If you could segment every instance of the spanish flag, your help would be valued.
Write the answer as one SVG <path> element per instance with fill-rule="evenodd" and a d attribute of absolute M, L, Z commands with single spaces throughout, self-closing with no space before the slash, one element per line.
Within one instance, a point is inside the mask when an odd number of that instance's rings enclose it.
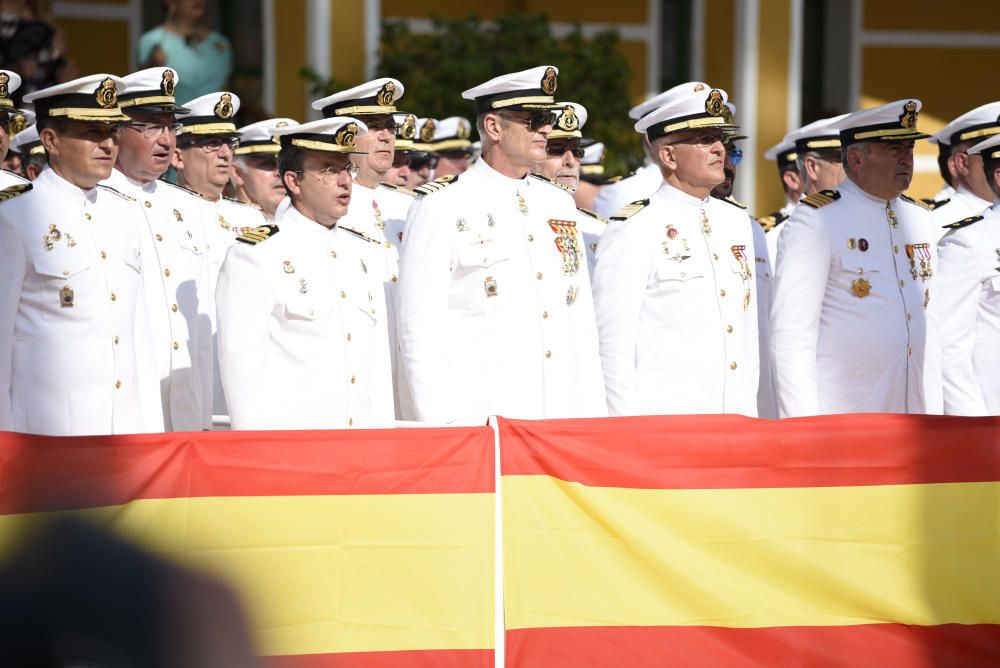
<path fill-rule="evenodd" d="M 245 608 L 258 649 L 268 667 L 290 668 L 443 666 L 447 668 L 484 668 L 493 664 L 494 471 L 494 432 L 485 427 L 469 428 L 312 432 L 231 432 L 64 438 L 0 434 L 0 546 L 8 547 L 19 534 L 59 512 L 74 511 L 156 553 L 221 578 L 235 589 Z"/>
<path fill-rule="evenodd" d="M 921 416 L 853 415 L 770 421 L 731 416 L 654 417 L 536 422 L 501 420 L 505 612 L 507 665 L 525 668 L 560 666 L 881 667 L 996 667 L 1000 658 L 1000 419 Z"/>

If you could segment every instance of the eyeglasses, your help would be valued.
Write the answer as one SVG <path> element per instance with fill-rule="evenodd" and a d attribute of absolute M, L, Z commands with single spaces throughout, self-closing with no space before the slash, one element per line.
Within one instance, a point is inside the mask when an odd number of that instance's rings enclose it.
<path fill-rule="evenodd" d="M 144 138 L 148 139 L 160 136 L 162 133 L 167 132 L 175 134 L 182 128 L 182 124 L 178 123 L 163 124 L 159 123 L 150 123 L 132 122 L 125 126 L 141 134 Z"/>
<path fill-rule="evenodd" d="M 734 146 L 730 146 L 727 151 L 727 155 L 734 166 L 739 164 L 743 157 L 743 152 L 741 148 Z"/>
<path fill-rule="evenodd" d="M 411 165 L 411 157 L 409 153 L 405 153 L 395 152 L 393 158 L 392 167 L 396 169 Z"/>
<path fill-rule="evenodd" d="M 235 150 L 238 146 L 239 142 L 238 138 L 229 138 L 209 137 L 211 138 L 185 139 L 181 148 L 199 147 L 209 152 L 218 152 L 224 144 Z"/>
<path fill-rule="evenodd" d="M 470 159 L 472 154 L 471 150 L 451 150 L 447 151 L 439 151 L 438 154 L 440 158 L 453 160 Z"/>
<path fill-rule="evenodd" d="M 410 169 L 416 171 L 420 171 L 424 169 L 435 169 L 438 163 L 438 158 L 435 156 L 424 155 L 426 156 L 411 156 L 409 162 Z"/>
<path fill-rule="evenodd" d="M 347 173 L 352 179 L 356 177 L 358 173 L 358 166 L 353 163 L 349 162 L 340 167 L 331 165 L 320 169 L 296 170 L 295 173 L 300 174 L 311 173 L 316 175 L 317 179 L 324 183 L 335 181 L 343 173 Z"/>
<path fill-rule="evenodd" d="M 529 131 L 536 132 L 543 126 L 554 126 L 557 116 L 553 111 L 544 110 L 535 111 L 527 118 L 510 114 L 501 114 L 501 117 L 522 125 L 526 125 Z"/>
<path fill-rule="evenodd" d="M 546 147 L 547 156 L 552 157 L 562 157 L 565 153 L 570 152 L 578 160 L 583 158 L 584 154 L 584 150 L 578 147 L 572 148 L 562 144 L 548 144 Z"/>

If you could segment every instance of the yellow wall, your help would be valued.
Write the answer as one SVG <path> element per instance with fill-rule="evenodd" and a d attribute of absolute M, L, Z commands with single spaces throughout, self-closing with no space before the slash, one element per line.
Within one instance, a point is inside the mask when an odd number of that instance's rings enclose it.
<path fill-rule="evenodd" d="M 774 163 L 763 158 L 763 151 L 780 141 L 787 131 L 789 46 L 787 40 L 776 39 L 775 35 L 787 35 L 790 30 L 790 0 L 760 0 L 760 22 L 758 76 L 758 106 L 756 128 L 747 128 L 755 136 L 757 148 L 756 154 L 747 158 L 755 160 L 756 180 L 751 207 L 756 215 L 764 215 L 785 205 L 783 193 L 776 184 Z M 739 99 L 734 102 L 739 106 Z"/>
<path fill-rule="evenodd" d="M 863 22 L 866 29 L 873 30 L 951 31 L 996 32 L 1000 31 L 1000 9 L 996 0 L 961 0 L 950 2 L 943 2 L 939 0 L 910 0 L 902 3 L 897 0 L 864 0 Z"/>
<path fill-rule="evenodd" d="M 276 72 L 275 93 L 275 115 L 293 118 L 303 121 L 307 118 L 306 86 L 298 72 L 307 63 L 306 52 L 305 26 L 306 16 L 305 0 L 280 0 L 280 11 L 275 11 L 275 68 Z"/>
<path fill-rule="evenodd" d="M 77 66 L 81 76 L 96 73 L 107 73 L 123 76 L 129 73 L 130 51 L 128 24 L 123 21 L 92 20 L 80 19 L 60 19 L 58 22 L 64 33 L 67 44 L 67 51 Z"/>
<path fill-rule="evenodd" d="M 705 29 L 703 58 L 704 62 L 704 81 L 732 93 L 734 86 L 735 0 L 705 0 L 705 10 L 704 21 Z"/>
<path fill-rule="evenodd" d="M 333 77 L 350 87 L 364 82 L 365 71 L 365 49 L 364 30 L 365 16 L 364 0 L 336 0 L 332 20 L 330 73 Z"/>
<path fill-rule="evenodd" d="M 576 0 L 570 3 L 563 0 L 494 0 L 490 2 L 475 2 L 458 3 L 453 0 L 424 0 L 416 4 L 410 0 L 382 0 L 382 14 L 386 17 L 430 18 L 435 15 L 447 18 L 463 18 L 474 12 L 483 19 L 492 19 L 510 11 L 545 12 L 552 21 L 610 22 L 644 24 L 647 20 L 647 3 L 633 0 L 619 3 L 610 3 L 605 0 Z"/>

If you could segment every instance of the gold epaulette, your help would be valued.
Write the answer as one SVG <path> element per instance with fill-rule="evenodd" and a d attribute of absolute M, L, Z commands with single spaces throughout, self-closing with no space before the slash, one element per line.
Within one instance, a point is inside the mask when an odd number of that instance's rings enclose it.
<path fill-rule="evenodd" d="M 935 201 L 935 200 L 928 198 L 920 198 L 920 202 L 921 201 L 927 205 L 931 210 L 935 210 L 940 207 L 950 202 L 952 200 L 949 198 Z"/>
<path fill-rule="evenodd" d="M 903 200 L 915 205 L 928 211 L 932 211 L 935 207 L 932 206 L 920 200 L 910 197 L 905 194 L 901 194 L 900 197 Z"/>
<path fill-rule="evenodd" d="M 780 211 L 778 211 L 768 215 L 758 218 L 757 221 L 765 232 L 769 232 L 781 223 L 787 220 L 788 216 Z"/>
<path fill-rule="evenodd" d="M 604 181 L 603 185 L 611 185 L 620 182 L 625 176 L 620 175 L 612 177 Z"/>
<path fill-rule="evenodd" d="M 458 175 L 448 175 L 432 180 L 413 190 L 419 196 L 425 196 L 437 192 L 454 183 L 458 180 Z"/>
<path fill-rule="evenodd" d="M 614 213 L 610 218 L 611 221 L 625 220 L 631 217 L 649 205 L 650 201 L 649 198 L 635 201 L 626 205 Z"/>
<path fill-rule="evenodd" d="M 136 199 L 126 194 L 119 191 L 113 187 L 102 184 L 98 184 L 98 187 L 106 191 L 114 194 L 118 196 L 127 201 L 134 202 L 138 201 Z"/>
<path fill-rule="evenodd" d="M 270 238 L 279 231 L 278 226 L 271 224 L 245 230 L 243 234 L 237 237 L 237 241 L 252 245 L 256 245 Z"/>
<path fill-rule="evenodd" d="M 730 195 L 723 198 L 719 198 L 723 201 L 739 208 L 745 210 L 747 209 L 747 205 L 737 200 Z"/>
<path fill-rule="evenodd" d="M 383 182 L 380 185 L 387 188 L 415 198 L 417 195 L 414 191 L 407 188 Z"/>
<path fill-rule="evenodd" d="M 610 222 L 602 216 L 595 212 L 591 210 L 577 206 L 577 210 L 605 224 Z"/>
<path fill-rule="evenodd" d="M 166 180 L 162 178 L 157 181 L 163 184 L 175 188 L 184 192 L 195 196 L 201 198 L 201 195 L 197 192 L 191 189 L 186 187 Z"/>
<path fill-rule="evenodd" d="M 7 187 L 0 190 L 0 202 L 5 202 L 31 190 L 33 186 L 31 183 L 24 183 L 22 184 L 15 184 Z"/>
<path fill-rule="evenodd" d="M 828 205 L 839 199 L 841 196 L 839 192 L 835 190 L 823 190 L 803 198 L 800 203 L 811 207 L 817 209 Z"/>
<path fill-rule="evenodd" d="M 979 216 L 972 216 L 959 221 L 955 222 L 942 226 L 945 229 L 960 229 L 984 219 L 980 214 Z"/>
<path fill-rule="evenodd" d="M 560 188 L 565 191 L 571 194 L 574 193 L 572 189 L 559 182 L 554 179 L 535 173 L 531 173 L 530 176 L 537 179 Z"/>
<path fill-rule="evenodd" d="M 251 203 L 247 203 L 237 199 L 225 197 L 222 198 L 228 202 L 246 206 L 258 211 L 261 211 L 262 209 L 259 205 Z"/>

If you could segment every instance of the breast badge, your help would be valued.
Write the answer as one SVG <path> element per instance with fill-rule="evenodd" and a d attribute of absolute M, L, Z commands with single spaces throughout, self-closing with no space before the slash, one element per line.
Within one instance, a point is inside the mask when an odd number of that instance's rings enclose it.
<path fill-rule="evenodd" d="M 60 304 L 61 308 L 66 308 L 73 307 L 75 302 L 75 297 L 73 289 L 67 285 L 60 290 Z"/>
<path fill-rule="evenodd" d="M 852 294 L 856 297 L 861 298 L 865 298 L 870 294 L 871 288 L 871 284 L 867 279 L 860 277 L 852 282 L 851 287 Z"/>
<path fill-rule="evenodd" d="M 484 281 L 484 287 L 485 293 L 487 298 L 494 297 L 498 295 L 498 287 L 497 282 L 495 278 L 491 276 L 487 276 Z"/>
<path fill-rule="evenodd" d="M 295 269 L 291 262 L 286 259 L 283 263 L 283 271 L 287 274 L 291 274 L 295 273 Z"/>

